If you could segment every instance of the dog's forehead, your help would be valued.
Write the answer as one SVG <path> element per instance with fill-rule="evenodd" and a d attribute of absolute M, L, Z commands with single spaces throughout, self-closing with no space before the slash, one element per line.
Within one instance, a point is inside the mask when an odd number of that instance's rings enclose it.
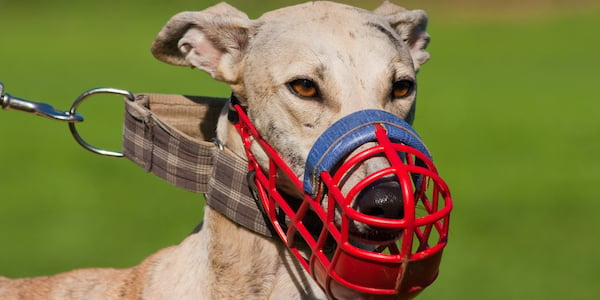
<path fill-rule="evenodd" d="M 259 19 L 264 20 L 282 18 L 280 17 L 288 18 L 296 16 L 303 17 L 313 16 L 316 14 L 330 14 L 332 13 L 340 15 L 342 14 L 369 13 L 368 11 L 355 7 L 338 3 L 326 1 L 314 1 L 285 7 L 268 12 L 262 15 Z"/>
<path fill-rule="evenodd" d="M 286 7 L 266 13 L 258 19 L 259 28 L 257 33 L 267 35 L 269 39 L 288 39 L 301 41 L 304 39 L 311 39 L 317 36 L 338 36 L 342 39 L 348 39 L 344 33 L 353 33 L 353 35 L 365 34 L 375 29 L 388 31 L 391 37 L 393 34 L 391 29 L 387 29 L 388 25 L 384 18 L 369 11 L 346 5 L 337 3 L 320 1 L 321 2 L 310 2 L 293 6 Z M 319 43 L 325 43 L 328 41 L 322 38 Z"/>
<path fill-rule="evenodd" d="M 369 56 L 373 64 L 377 58 L 381 63 L 389 63 L 389 59 L 396 57 L 405 62 L 411 62 L 410 55 L 406 46 L 384 17 L 366 10 L 342 4 L 320 1 L 322 2 L 311 2 L 279 9 L 265 14 L 258 19 L 254 39 L 254 47 L 260 49 L 259 58 L 271 60 L 275 56 L 288 56 L 291 61 L 302 61 L 306 62 L 317 57 L 322 61 L 333 55 L 338 59 L 342 56 L 365 57 Z"/>

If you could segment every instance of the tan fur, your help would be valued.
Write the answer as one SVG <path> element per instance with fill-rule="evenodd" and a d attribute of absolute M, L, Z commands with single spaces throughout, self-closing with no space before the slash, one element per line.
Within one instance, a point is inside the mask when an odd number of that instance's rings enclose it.
<path fill-rule="evenodd" d="M 223 2 L 200 12 L 188 12 L 174 16 L 159 34 L 153 46 L 155 57 L 172 64 L 196 67 L 229 84 L 248 109 L 249 116 L 267 141 L 272 144 L 300 177 L 307 153 L 316 139 L 330 124 L 349 113 L 366 108 L 383 109 L 406 118 L 416 95 L 401 99 L 390 99 L 391 84 L 400 78 L 414 79 L 416 71 L 430 56 L 425 50 L 429 38 L 425 30 L 427 18 L 424 12 L 419 10 L 410 11 L 385 1 L 374 13 L 329 2 L 316 2 L 272 11 L 253 21 L 243 13 Z M 202 231 L 191 235 L 180 244 L 159 251 L 131 269 L 82 269 L 52 276 L 18 279 L 0 278 L 0 299 L 312 299 L 326 299 L 325 295 L 280 242 L 260 236 L 240 227 L 207 206 Z M 285 84 L 296 78 L 308 78 L 317 82 L 322 95 L 321 99 L 299 99 Z M 243 157 L 239 137 L 223 113 L 220 119 L 217 134 L 227 147 Z"/>

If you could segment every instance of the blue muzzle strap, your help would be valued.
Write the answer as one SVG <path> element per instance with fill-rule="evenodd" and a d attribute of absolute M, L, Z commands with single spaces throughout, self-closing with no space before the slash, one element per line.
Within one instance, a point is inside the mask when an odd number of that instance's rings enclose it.
<path fill-rule="evenodd" d="M 377 141 L 376 137 L 374 125 L 381 125 L 386 129 L 387 135 L 392 142 L 404 144 L 418 150 L 431 159 L 430 153 L 414 129 L 405 121 L 399 117 L 391 113 L 380 110 L 363 110 L 351 114 L 337 121 L 324 132 L 317 140 L 310 151 L 306 162 L 303 187 L 306 192 L 314 196 L 317 192 L 318 187 L 317 182 L 319 175 L 324 171 L 330 172 L 335 165 L 360 146 L 366 143 Z"/>

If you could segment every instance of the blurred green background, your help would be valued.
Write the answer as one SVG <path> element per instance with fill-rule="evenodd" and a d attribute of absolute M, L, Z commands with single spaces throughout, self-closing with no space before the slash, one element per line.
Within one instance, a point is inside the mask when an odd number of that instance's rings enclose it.
<path fill-rule="evenodd" d="M 432 151 L 441 174 L 450 185 L 455 202 L 450 241 L 443 260 L 440 277 L 419 299 L 597 299 L 600 289 L 600 236 L 600 198 L 595 188 L 600 182 L 600 99 L 595 89 L 600 77 L 600 4 L 595 1 L 540 0 L 502 1 L 400 1 L 409 8 L 423 8 L 429 11 L 432 59 L 419 74 L 419 100 L 416 127 Z M 203 204 L 201 196 L 174 188 L 126 160 L 98 157 L 81 149 L 71 138 L 66 125 L 17 112 L 0 111 L 0 274 L 12 277 L 45 275 L 83 267 L 129 267 L 160 248 L 180 242 L 202 218 Z M 154 60 L 148 50 L 153 38 L 170 16 L 182 10 L 200 10 L 218 1 L 179 0 L 171 1 L 32 1 L 0 0 L 0 78 L 9 94 L 50 103 L 65 110 L 82 91 L 99 86 L 123 88 L 136 92 L 147 92 L 227 96 L 228 88 L 197 71 L 169 66 Z M 123 102 L 118 97 L 101 97 L 81 106 L 87 121 L 78 127 L 90 142 L 106 148 L 119 149 Z M 235 1 L 229 2 L 256 18 L 263 12 L 299 1 Z M 345 1 L 372 10 L 380 1 Z"/>

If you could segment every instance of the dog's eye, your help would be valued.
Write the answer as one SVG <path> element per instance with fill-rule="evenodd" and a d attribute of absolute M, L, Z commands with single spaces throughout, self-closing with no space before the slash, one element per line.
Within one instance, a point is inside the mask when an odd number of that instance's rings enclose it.
<path fill-rule="evenodd" d="M 319 96 L 319 91 L 316 83 L 308 79 L 297 79 L 287 83 L 290 90 L 298 96 L 306 98 L 314 98 Z"/>
<path fill-rule="evenodd" d="M 414 82 L 410 80 L 401 80 L 394 82 L 392 90 L 392 98 L 396 99 L 399 98 L 403 98 L 408 96 L 413 93 L 414 86 Z"/>

